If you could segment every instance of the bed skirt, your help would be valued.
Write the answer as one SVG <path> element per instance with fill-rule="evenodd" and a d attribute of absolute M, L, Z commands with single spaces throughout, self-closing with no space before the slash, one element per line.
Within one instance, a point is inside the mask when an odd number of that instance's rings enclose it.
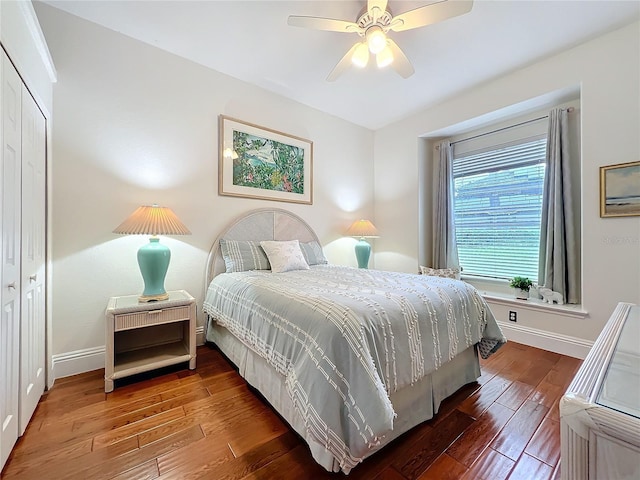
<path fill-rule="evenodd" d="M 390 398 L 397 416 L 394 422 L 394 429 L 385 436 L 377 447 L 370 452 L 368 456 L 374 453 L 399 436 L 419 424 L 432 418 L 437 412 L 442 401 L 463 386 L 476 380 L 480 375 L 480 369 L 476 347 L 470 347 L 451 361 L 443 365 L 436 371 L 412 385 L 392 394 Z M 295 408 L 285 386 L 285 378 L 274 370 L 264 359 L 245 346 L 224 328 L 209 320 L 207 332 L 207 341 L 215 343 L 219 348 L 238 368 L 240 374 L 249 384 L 260 392 L 272 406 L 307 443 L 314 459 L 329 472 L 337 472 L 341 470 L 339 463 L 324 447 L 316 442 L 306 431 L 304 421 Z M 346 474 L 350 471 L 342 469 Z"/>

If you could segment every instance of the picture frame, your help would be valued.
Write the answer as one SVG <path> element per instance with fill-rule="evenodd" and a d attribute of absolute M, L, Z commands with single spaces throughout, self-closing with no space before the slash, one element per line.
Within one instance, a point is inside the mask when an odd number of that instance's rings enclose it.
<path fill-rule="evenodd" d="M 600 167 L 600 217 L 609 217 L 640 216 L 640 161 L 627 163 L 610 165 Z"/>
<path fill-rule="evenodd" d="M 226 116 L 220 114 L 219 121 L 219 190 L 220 195 L 306 204 L 313 204 L 313 142 L 309 140 Z"/>

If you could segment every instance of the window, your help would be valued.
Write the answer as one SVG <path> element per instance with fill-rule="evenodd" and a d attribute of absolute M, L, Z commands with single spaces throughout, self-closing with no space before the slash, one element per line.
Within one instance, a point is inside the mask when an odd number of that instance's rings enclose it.
<path fill-rule="evenodd" d="M 509 144 L 464 153 L 459 156 L 454 152 L 453 172 L 454 180 L 454 215 L 460 264 L 465 274 L 507 279 L 522 275 L 537 281 L 542 200 L 545 169 L 546 136 L 538 136 Z"/>

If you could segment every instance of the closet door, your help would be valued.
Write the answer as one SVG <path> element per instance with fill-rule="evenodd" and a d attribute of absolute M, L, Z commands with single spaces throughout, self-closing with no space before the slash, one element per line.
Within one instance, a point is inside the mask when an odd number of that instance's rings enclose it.
<path fill-rule="evenodd" d="M 0 202 L 1 228 L 0 301 L 0 467 L 4 464 L 18 436 L 19 422 L 18 418 L 19 359 L 20 283 L 20 200 L 21 178 L 20 174 L 21 162 L 21 95 L 22 83 L 15 69 L 2 51 L 0 77 L 2 82 L 0 98 L 2 143 L 2 151 L 0 159 Z"/>
<path fill-rule="evenodd" d="M 45 119 L 24 85 L 22 91 L 22 198 L 21 279 L 21 338 L 20 345 L 21 353 L 19 402 L 20 406 L 20 436 L 24 432 L 44 390 L 45 384 L 45 219 L 45 154 Z"/>

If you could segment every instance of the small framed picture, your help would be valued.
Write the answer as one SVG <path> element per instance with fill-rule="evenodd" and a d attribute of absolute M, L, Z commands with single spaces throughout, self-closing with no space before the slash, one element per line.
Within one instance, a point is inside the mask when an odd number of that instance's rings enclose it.
<path fill-rule="evenodd" d="M 219 141 L 219 194 L 233 196 L 308 204 L 312 204 L 313 143 L 305 139 L 221 115 L 219 121 L 220 136 Z"/>
<path fill-rule="evenodd" d="M 632 163 L 619 164 L 600 167 L 600 217 L 640 216 L 640 162 L 630 162 Z"/>

